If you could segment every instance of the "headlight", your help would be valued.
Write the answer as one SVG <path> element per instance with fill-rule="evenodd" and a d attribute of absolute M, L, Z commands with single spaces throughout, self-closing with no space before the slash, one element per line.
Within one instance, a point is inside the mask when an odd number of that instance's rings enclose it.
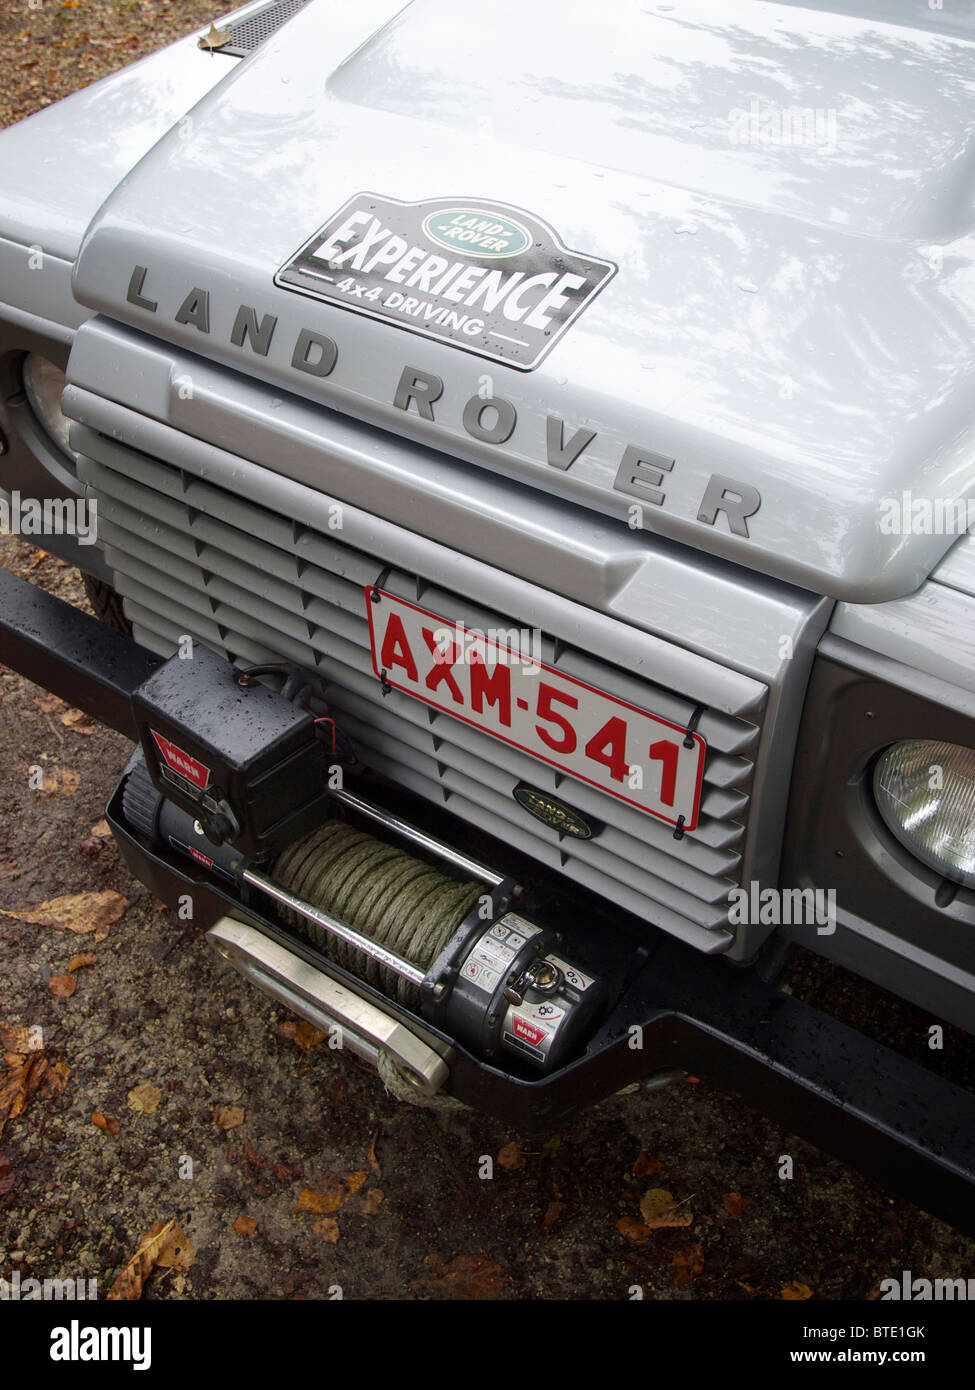
<path fill-rule="evenodd" d="M 912 740 L 891 745 L 878 760 L 874 775 L 874 792 L 880 813 L 894 837 L 922 862 L 946 878 L 975 889 L 975 750 L 947 743 L 927 740 Z"/>
<path fill-rule="evenodd" d="M 73 461 L 77 457 L 69 445 L 68 436 L 69 421 L 61 411 L 60 396 L 67 383 L 65 375 L 58 367 L 38 354 L 29 353 L 23 363 L 23 383 L 28 400 L 36 418 L 55 445 Z"/>

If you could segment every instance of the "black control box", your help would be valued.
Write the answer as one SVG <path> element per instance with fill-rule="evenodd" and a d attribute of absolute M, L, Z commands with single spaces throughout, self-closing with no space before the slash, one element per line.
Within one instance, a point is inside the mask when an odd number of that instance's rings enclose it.
<path fill-rule="evenodd" d="M 133 706 L 147 768 L 158 791 L 199 820 L 208 838 L 216 844 L 232 843 L 247 859 L 258 862 L 271 857 L 327 818 L 326 759 L 312 713 L 240 672 L 204 645 L 195 641 L 192 656 L 170 658 L 133 694 Z"/>

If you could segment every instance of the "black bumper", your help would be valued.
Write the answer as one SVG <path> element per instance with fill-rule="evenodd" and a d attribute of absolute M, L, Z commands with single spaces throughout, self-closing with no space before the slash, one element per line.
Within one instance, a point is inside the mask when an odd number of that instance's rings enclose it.
<path fill-rule="evenodd" d="M 755 970 L 733 970 L 719 958 L 705 957 L 658 931 L 648 940 L 645 955 L 582 1058 L 541 1079 L 511 1075 L 479 1060 L 450 1040 L 456 1053 L 449 1090 L 459 1098 L 526 1134 L 550 1133 L 570 1115 L 648 1075 L 677 1068 L 699 1074 L 741 1094 L 746 1103 L 954 1225 L 975 1233 L 975 1096 L 766 983 Z M 131 738 L 136 738 L 130 697 L 159 661 L 132 640 L 5 571 L 0 571 L 0 661 Z M 201 871 L 133 832 L 125 823 L 118 788 L 106 812 L 129 869 L 167 903 L 191 891 L 197 924 L 204 929 L 241 902 Z M 256 902 L 243 904 L 271 936 L 408 1023 L 412 1017 L 288 932 Z"/>

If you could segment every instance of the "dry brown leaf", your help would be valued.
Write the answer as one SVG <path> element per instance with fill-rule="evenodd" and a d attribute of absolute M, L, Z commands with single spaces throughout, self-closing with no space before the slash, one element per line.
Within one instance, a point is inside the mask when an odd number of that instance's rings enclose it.
<path fill-rule="evenodd" d="M 184 1271 L 189 1269 L 195 1261 L 196 1251 L 188 1239 L 175 1225 L 170 1237 L 162 1248 L 156 1261 L 157 1267 Z"/>
<path fill-rule="evenodd" d="M 59 697 L 47 692 L 45 692 L 34 697 L 34 703 L 45 713 L 54 713 L 58 710 L 64 707 L 64 703 Z"/>
<path fill-rule="evenodd" d="M 662 1170 L 663 1164 L 647 1151 L 642 1150 L 636 1159 L 631 1170 L 632 1174 L 639 1178 L 647 1178 Z"/>
<path fill-rule="evenodd" d="M 6 1195 L 13 1187 L 15 1179 L 15 1174 L 10 1160 L 0 1154 L 0 1196 Z"/>
<path fill-rule="evenodd" d="M 0 1023 L 0 1043 L 6 1051 L 15 1054 L 24 1054 L 43 1050 L 40 1040 L 41 1035 L 39 1029 L 35 1032 L 35 1026 L 23 1026 Z"/>
<path fill-rule="evenodd" d="M 380 1189 L 374 1188 L 367 1191 L 364 1196 L 362 1204 L 362 1209 L 365 1215 L 376 1215 L 384 1199 L 384 1192 Z"/>
<path fill-rule="evenodd" d="M 119 1134 L 120 1130 L 120 1126 L 119 1122 L 116 1118 L 104 1115 L 96 1111 L 91 1115 L 91 1122 L 97 1127 L 115 1136 Z"/>
<path fill-rule="evenodd" d="M 376 1147 L 380 1132 L 378 1126 L 376 1130 L 373 1134 L 368 1155 L 368 1161 L 371 1170 L 377 1178 L 381 1176 L 381 1169 L 376 1152 Z"/>
<path fill-rule="evenodd" d="M 162 1097 L 162 1091 L 148 1082 L 131 1089 L 128 1094 L 128 1102 L 129 1108 L 136 1112 L 149 1115 L 155 1112 Z"/>
<path fill-rule="evenodd" d="M 77 987 L 77 983 L 71 974 L 51 976 L 48 981 L 49 990 L 55 997 L 68 998 L 73 995 Z"/>
<path fill-rule="evenodd" d="M 157 1221 L 146 1233 L 139 1242 L 139 1247 L 105 1296 L 117 1300 L 133 1300 L 141 1297 L 147 1279 L 177 1236 L 182 1241 L 177 1228 L 177 1222 L 173 1219 L 166 1222 Z"/>
<path fill-rule="evenodd" d="M 70 796 L 76 792 L 80 783 L 80 775 L 75 771 L 63 768 L 44 772 L 43 783 L 38 789 L 40 795 Z"/>
<path fill-rule="evenodd" d="M 79 709 L 69 709 L 60 716 L 60 722 L 77 733 L 87 735 L 95 734 L 96 725 L 88 722 L 89 716 L 83 711 Z"/>
<path fill-rule="evenodd" d="M 199 48 L 212 50 L 221 48 L 230 42 L 233 33 L 228 29 L 218 29 L 212 20 L 207 34 L 199 39 L 198 44 Z"/>
<path fill-rule="evenodd" d="M 337 1243 L 339 1238 L 339 1230 L 338 1223 L 331 1217 L 324 1216 L 312 1223 L 311 1230 L 329 1243 Z"/>
<path fill-rule="evenodd" d="M 559 1220 L 565 1209 L 565 1204 L 559 1201 L 553 1201 L 548 1204 L 543 1218 L 542 1225 L 544 1231 L 548 1231 Z"/>
<path fill-rule="evenodd" d="M 288 1020 L 280 1024 L 279 1029 L 282 1036 L 295 1043 L 303 1053 L 308 1051 L 312 1047 L 321 1043 L 326 1036 L 324 1031 L 316 1029 L 307 1021 L 303 1019 L 298 1021 Z"/>
<path fill-rule="evenodd" d="M 640 1210 L 644 1223 L 652 1229 L 667 1227 L 683 1227 L 690 1226 L 694 1220 L 693 1213 L 682 1204 L 676 1204 L 672 1194 L 663 1189 L 650 1189 L 641 1199 Z"/>
<path fill-rule="evenodd" d="M 796 1281 L 792 1281 L 783 1287 L 780 1296 L 782 1300 L 791 1301 L 799 1301 L 811 1299 L 813 1295 L 810 1287 L 802 1282 Z"/>
<path fill-rule="evenodd" d="M 695 1277 L 703 1271 L 703 1250 L 701 1245 L 696 1245 L 678 1253 L 670 1264 L 673 1272 L 673 1281 L 676 1286 L 689 1285 Z"/>
<path fill-rule="evenodd" d="M 257 1219 L 242 1215 L 235 1220 L 233 1228 L 238 1234 L 245 1235 L 252 1235 L 257 1228 Z"/>
<path fill-rule="evenodd" d="M 93 837 L 99 839 L 111 838 L 111 830 L 106 819 L 102 819 L 94 824 L 90 829 L 89 834 Z"/>
<path fill-rule="evenodd" d="M 743 1209 L 746 1203 L 746 1199 L 736 1192 L 731 1192 L 723 1195 L 723 1204 L 728 1215 L 735 1219 L 739 1219 L 743 1213 Z"/>
<path fill-rule="evenodd" d="M 107 933 L 109 926 L 119 920 L 130 907 L 130 901 L 111 889 L 101 891 L 59 896 L 32 908 L 0 909 L 0 914 L 29 924 L 70 931 L 77 934 L 96 932 L 96 941 L 102 939 Z"/>
<path fill-rule="evenodd" d="M 20 1059 L 19 1064 L 11 1065 L 7 1074 L 0 1078 L 0 1138 L 8 1121 L 23 1113 L 30 1099 L 43 1084 L 48 1081 L 51 1069 L 43 1053 L 36 1053 Z"/>
<path fill-rule="evenodd" d="M 68 966 L 69 974 L 79 969 L 92 966 L 97 963 L 97 956 L 92 953 L 84 953 L 74 956 Z"/>
<path fill-rule="evenodd" d="M 518 1143 L 513 1141 L 499 1151 L 497 1159 L 499 1166 L 506 1171 L 512 1171 L 520 1169 L 526 1166 L 526 1160 Z"/>
<path fill-rule="evenodd" d="M 213 1122 L 218 1125 L 226 1131 L 244 1124 L 245 1112 L 243 1108 L 238 1106 L 220 1106 L 213 1111 Z"/>
<path fill-rule="evenodd" d="M 454 1299 L 473 1300 L 493 1299 L 500 1297 L 507 1277 L 499 1264 L 484 1256 L 457 1255 L 447 1265 L 437 1255 L 428 1255 L 425 1261 L 431 1269 L 430 1283 L 435 1287 L 447 1290 Z"/>
<path fill-rule="evenodd" d="M 338 1211 L 362 1186 L 369 1175 L 364 1171 L 356 1171 L 345 1175 L 327 1174 L 315 1187 L 304 1189 L 299 1197 L 296 1210 L 325 1215 Z"/>
<path fill-rule="evenodd" d="M 623 1216 L 617 1220 L 616 1225 L 619 1232 L 627 1238 L 633 1240 L 645 1240 L 652 1234 L 649 1226 L 630 1216 Z"/>

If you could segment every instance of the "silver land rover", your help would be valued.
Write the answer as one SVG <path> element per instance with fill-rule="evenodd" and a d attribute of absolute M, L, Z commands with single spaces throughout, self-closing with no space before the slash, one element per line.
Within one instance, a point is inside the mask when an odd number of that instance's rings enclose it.
<path fill-rule="evenodd" d="M 373 1062 L 391 1088 L 422 1103 L 466 1102 L 533 1133 L 643 1077 L 707 1074 L 956 1224 L 975 1222 L 975 1097 L 794 998 L 777 983 L 793 943 L 818 952 L 965 1030 L 975 1030 L 975 204 L 969 115 L 975 93 L 975 4 L 866 0 L 591 5 L 498 0 L 486 11 L 443 0 L 261 0 L 0 134 L 0 484 L 8 519 L 41 518 L 44 546 L 81 567 L 101 622 L 0 571 L 0 658 L 134 741 L 106 814 L 129 868 L 169 903 L 186 902 L 216 952 L 263 989 Z"/>

